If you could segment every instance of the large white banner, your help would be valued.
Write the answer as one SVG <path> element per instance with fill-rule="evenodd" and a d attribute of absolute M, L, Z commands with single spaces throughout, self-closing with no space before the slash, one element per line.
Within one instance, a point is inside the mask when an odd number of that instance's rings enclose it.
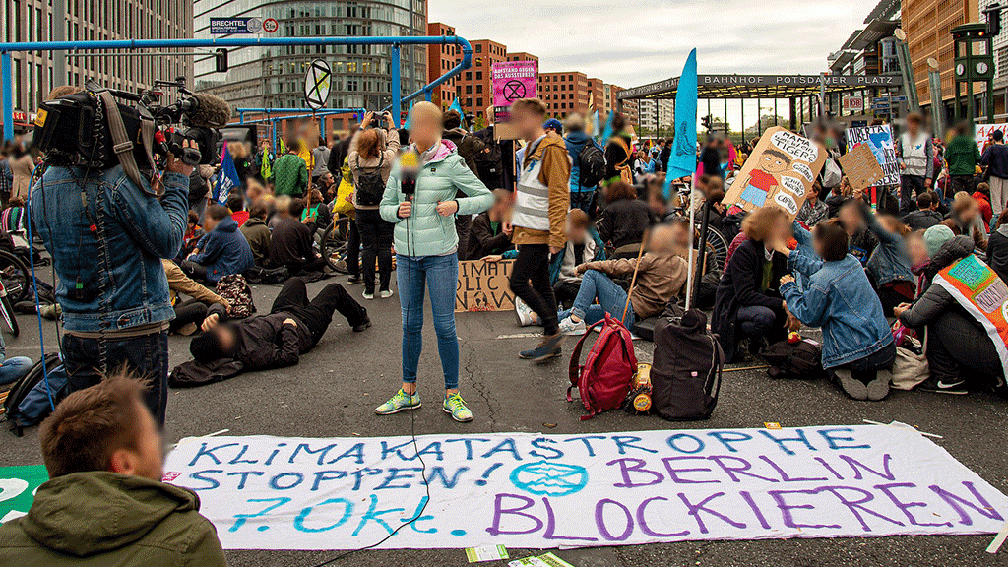
<path fill-rule="evenodd" d="M 680 430 L 572 435 L 522 434 L 424 435 L 415 439 L 429 480 L 430 502 L 421 478 L 422 467 L 409 437 L 312 439 L 259 436 L 184 439 L 166 458 L 166 481 L 198 491 L 203 513 L 215 524 L 224 548 L 285 549 L 350 549 L 375 543 L 419 514 L 419 519 L 383 545 L 392 548 L 459 548 L 491 543 L 524 548 L 628 544 L 673 540 L 996 533 L 1008 516 L 1008 499 L 929 440 L 908 429 L 892 426 L 814 426 L 779 430 L 757 429 Z"/>

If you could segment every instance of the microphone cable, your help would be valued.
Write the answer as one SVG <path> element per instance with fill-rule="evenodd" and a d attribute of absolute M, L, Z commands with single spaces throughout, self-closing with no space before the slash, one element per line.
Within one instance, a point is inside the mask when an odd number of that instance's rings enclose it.
<path fill-rule="evenodd" d="M 410 435 L 415 454 L 421 465 L 421 475 L 426 493 L 426 497 L 422 506 L 411 519 L 405 522 L 392 532 L 378 541 L 367 546 L 348 550 L 330 559 L 312 566 L 313 567 L 323 567 L 336 562 L 358 552 L 378 547 L 407 527 L 413 524 L 422 517 L 430 501 L 430 486 L 426 474 L 426 465 L 419 453 L 416 440 L 414 408 L 409 411 L 410 417 Z M 407 196 L 407 200 L 411 203 L 411 209 L 410 216 L 405 218 L 407 233 L 407 258 L 413 258 L 413 233 L 410 222 L 414 213 L 412 207 L 413 197 L 415 193 L 415 188 L 412 196 Z M 409 323 L 411 307 L 414 300 L 412 283 L 415 275 L 410 268 L 409 282 L 410 292 L 409 300 L 406 305 L 404 324 L 404 337 L 409 328 Z M 416 395 L 417 389 L 414 381 L 414 395 Z M 403 267 L 397 264 L 397 271 Z M 401 288 L 399 298 L 403 297 Z"/>

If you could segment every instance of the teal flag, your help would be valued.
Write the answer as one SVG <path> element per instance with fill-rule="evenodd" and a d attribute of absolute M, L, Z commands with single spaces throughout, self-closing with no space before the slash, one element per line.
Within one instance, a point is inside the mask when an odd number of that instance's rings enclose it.
<path fill-rule="evenodd" d="M 674 115 L 675 131 L 673 145 L 666 166 L 666 174 L 663 192 L 667 199 L 670 195 L 671 183 L 673 179 L 694 175 L 697 163 L 696 158 L 697 130 L 696 125 L 697 103 L 697 72 L 696 51 L 694 47 L 688 58 L 679 79 L 676 92 Z"/>
<path fill-rule="evenodd" d="M 461 116 L 462 122 L 462 128 L 465 129 L 466 127 L 465 119 L 465 115 L 460 104 L 458 96 L 453 101 L 449 108 L 449 111 L 454 110 L 458 112 Z"/>

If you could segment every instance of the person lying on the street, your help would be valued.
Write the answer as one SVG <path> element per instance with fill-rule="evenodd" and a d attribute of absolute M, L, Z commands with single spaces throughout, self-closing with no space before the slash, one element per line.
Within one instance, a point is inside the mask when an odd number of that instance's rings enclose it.
<path fill-rule="evenodd" d="M 226 321 L 224 310 L 215 305 L 202 325 L 203 332 L 193 338 L 189 349 L 196 361 L 205 364 L 224 358 L 237 359 L 246 371 L 290 366 L 298 363 L 300 355 L 309 351 L 320 341 L 331 323 L 334 312 L 339 310 L 355 333 L 370 328 L 371 322 L 364 307 L 351 298 L 341 284 L 328 284 L 309 302 L 304 280 L 292 277 L 285 284 L 275 301 L 269 315 L 258 315 L 239 321 Z"/>
<path fill-rule="evenodd" d="M 74 392 L 56 406 L 39 428 L 39 442 L 49 480 L 38 487 L 28 514 L 0 525 L 0 565 L 44 565 L 52 567 L 86 565 L 115 565 L 125 567 L 222 567 L 227 564 L 214 525 L 199 513 L 200 499 L 192 490 L 162 482 L 162 438 L 156 421 L 144 402 L 146 383 L 123 372 L 100 380 L 96 385 Z"/>
<path fill-rule="evenodd" d="M 611 280 L 610 276 L 631 277 L 637 267 L 636 282 L 630 293 L 630 304 L 623 322 L 627 328 L 632 328 L 634 321 L 641 320 L 660 313 L 671 298 L 677 295 L 686 284 L 688 267 L 682 251 L 678 250 L 675 244 L 674 229 L 669 225 L 662 224 L 652 229 L 648 250 L 641 258 L 607 260 L 578 265 L 577 271 L 583 278 L 572 309 L 559 314 L 561 332 L 567 335 L 580 335 L 585 333 L 587 326 L 601 320 L 607 312 L 614 317 L 621 317 L 627 302 L 627 293 L 617 284 Z"/>

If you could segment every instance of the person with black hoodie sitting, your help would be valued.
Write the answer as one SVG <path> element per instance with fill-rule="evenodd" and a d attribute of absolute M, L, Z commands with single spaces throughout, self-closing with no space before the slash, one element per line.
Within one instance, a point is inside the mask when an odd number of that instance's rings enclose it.
<path fill-rule="evenodd" d="M 712 331 L 718 334 L 728 362 L 744 359 L 746 354 L 738 352 L 740 340 L 749 339 L 749 353 L 757 352 L 764 337 L 770 344 L 786 338 L 788 315 L 785 302 L 779 291 L 779 281 L 789 273 L 787 257 L 773 251 L 774 242 L 790 240 L 791 226 L 783 209 L 770 205 L 756 210 L 745 218 L 742 230 L 748 237 L 731 255 L 717 290 L 712 318 Z"/>
<path fill-rule="evenodd" d="M 354 332 L 362 332 L 372 325 L 366 309 L 350 297 L 341 284 L 330 284 L 324 287 L 315 298 L 309 301 L 305 281 L 299 278 L 291 278 L 285 284 L 274 302 L 269 315 L 257 315 L 238 321 L 226 321 L 226 310 L 215 304 L 202 326 L 202 332 L 193 338 L 190 345 L 190 351 L 196 361 L 204 365 L 226 357 L 240 361 L 243 371 L 284 367 L 297 364 L 300 356 L 318 344 L 331 323 L 334 312 L 338 311 L 343 315 Z"/>
<path fill-rule="evenodd" d="M 468 241 L 467 257 L 473 260 L 481 259 L 487 256 L 497 256 L 514 249 L 511 239 L 511 229 L 506 221 L 509 216 L 510 192 L 502 189 L 496 189 L 492 191 L 494 198 L 494 205 L 488 210 L 474 217 Z"/>
<path fill-rule="evenodd" d="M 636 189 L 631 185 L 623 181 L 616 181 L 606 187 L 605 192 L 606 205 L 602 212 L 598 225 L 599 236 L 604 243 L 611 243 L 614 250 L 614 258 L 628 258 L 637 256 L 645 231 L 649 228 L 651 221 L 651 213 L 647 203 L 637 198 Z"/>
<path fill-rule="evenodd" d="M 269 250 L 268 268 L 286 267 L 289 273 L 294 276 L 307 272 L 322 272 L 326 266 L 325 260 L 313 249 L 313 236 L 309 228 L 299 220 L 303 209 L 303 203 L 301 199 L 282 196 L 277 201 L 278 210 L 276 223 L 273 229 Z"/>
<path fill-rule="evenodd" d="M 931 285 L 912 305 L 904 304 L 895 309 L 900 324 L 915 330 L 922 338 L 926 329 L 926 356 L 931 376 L 915 388 L 922 391 L 949 394 L 965 394 L 972 390 L 1004 389 L 1005 380 L 1006 346 L 1002 337 L 1008 335 L 1008 326 L 1000 315 L 1007 304 L 1003 291 L 1006 285 L 974 253 L 975 241 L 966 235 L 955 236 L 948 226 L 936 225 L 925 232 L 924 241 L 931 259 L 925 273 Z"/>
<path fill-rule="evenodd" d="M 913 230 L 925 230 L 941 222 L 943 218 L 941 214 L 931 208 L 933 204 L 932 199 L 931 192 L 926 191 L 918 194 L 916 200 L 917 210 L 910 213 L 903 217 L 903 221 Z"/>

